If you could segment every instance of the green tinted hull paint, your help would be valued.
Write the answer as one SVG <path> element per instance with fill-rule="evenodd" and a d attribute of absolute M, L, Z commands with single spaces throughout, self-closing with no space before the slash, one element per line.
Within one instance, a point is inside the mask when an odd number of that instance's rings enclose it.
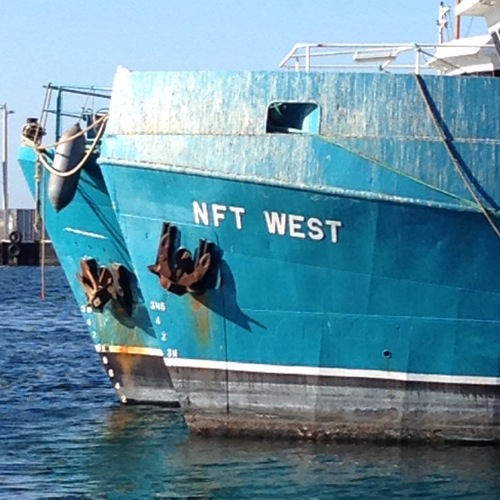
<path fill-rule="evenodd" d="M 494 224 L 499 224 L 495 211 L 500 200 L 497 163 L 500 132 L 496 104 L 500 99 L 500 81 L 484 78 L 426 78 L 424 84 L 432 102 L 425 100 L 413 75 L 297 73 L 130 73 L 120 69 L 113 90 L 108 126 L 101 157 L 104 177 L 155 328 L 190 426 L 197 431 L 284 435 L 332 439 L 363 438 L 398 440 L 499 441 L 500 271 L 496 256 L 500 241 L 482 212 L 486 206 Z M 164 221 L 179 228 L 178 246 L 194 252 L 201 238 L 215 243 L 221 252 L 217 280 L 202 297 L 168 293 L 148 269 L 155 261 Z M 317 102 L 321 114 L 319 133 L 265 133 L 268 104 L 275 102 Z M 439 134 L 444 131 L 451 146 Z"/>
<path fill-rule="evenodd" d="M 141 290 L 133 273 L 133 268 L 100 172 L 95 160 L 91 160 L 82 172 L 75 197 L 69 205 L 57 213 L 47 199 L 47 186 L 48 174 L 44 173 L 41 188 L 43 213 L 46 228 L 58 257 L 89 330 L 93 343 L 103 362 L 103 366 L 120 400 L 129 403 L 135 402 L 176 405 L 177 400 L 168 371 L 161 361 L 162 354 L 148 315 Z M 109 267 L 113 264 L 121 264 L 130 271 L 132 296 L 134 303 L 131 316 L 124 314 L 113 300 L 100 311 L 89 306 L 83 289 L 76 276 L 81 271 L 80 260 L 94 258 L 99 265 Z M 23 146 L 19 153 L 19 163 L 32 192 L 35 196 L 35 168 L 36 156 L 33 150 Z"/>

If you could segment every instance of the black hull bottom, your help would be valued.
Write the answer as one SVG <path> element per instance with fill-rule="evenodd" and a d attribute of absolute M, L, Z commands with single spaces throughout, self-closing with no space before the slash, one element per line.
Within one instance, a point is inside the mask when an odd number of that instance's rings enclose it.
<path fill-rule="evenodd" d="M 497 386 L 476 386 L 468 384 L 419 383 L 344 377 L 317 377 L 190 368 L 168 367 L 188 425 L 193 433 L 205 435 L 224 435 L 276 439 L 303 439 L 322 442 L 367 441 L 390 443 L 428 443 L 500 444 L 500 397 Z"/>
<path fill-rule="evenodd" d="M 98 346 L 97 349 L 106 372 L 121 402 L 125 404 L 152 404 L 173 407 L 179 407 L 178 399 L 172 384 L 171 378 L 161 355 L 142 354 L 135 352 L 128 352 L 126 347 Z"/>

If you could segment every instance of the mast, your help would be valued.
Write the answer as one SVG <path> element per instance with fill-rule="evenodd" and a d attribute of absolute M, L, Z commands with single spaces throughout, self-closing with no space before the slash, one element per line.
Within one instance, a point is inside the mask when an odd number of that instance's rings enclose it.
<path fill-rule="evenodd" d="M 2 150 L 1 163 L 2 169 L 3 191 L 3 211 L 4 233 L 4 240 L 6 240 L 9 233 L 8 225 L 9 217 L 8 181 L 8 115 L 12 114 L 15 112 L 8 109 L 7 104 L 0 105 L 0 110 L 2 110 Z"/>
<path fill-rule="evenodd" d="M 437 22 L 438 28 L 438 44 L 440 45 L 444 43 L 445 32 L 448 26 L 448 22 L 450 7 L 445 6 L 442 0 L 439 7 L 439 14 Z"/>
<path fill-rule="evenodd" d="M 7 121 L 8 113 L 7 104 L 2 104 L 0 108 L 3 112 L 2 127 L 3 134 L 2 135 L 2 156 L 1 160 L 2 166 L 3 194 L 3 214 L 4 232 L 3 239 L 7 241 L 8 229 L 8 212 L 9 208 L 8 195 L 8 178 L 7 155 L 7 142 L 8 144 Z"/>
<path fill-rule="evenodd" d="M 460 31 L 461 27 L 461 16 L 457 15 L 456 17 L 455 15 L 455 33 L 454 35 L 455 39 L 459 39 L 461 35 Z M 458 6 L 461 2 L 461 0 L 457 0 L 456 2 L 456 6 Z"/>

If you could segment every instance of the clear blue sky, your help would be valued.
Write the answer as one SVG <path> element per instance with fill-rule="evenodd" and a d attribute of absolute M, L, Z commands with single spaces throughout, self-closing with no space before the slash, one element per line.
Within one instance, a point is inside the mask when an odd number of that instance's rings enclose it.
<path fill-rule="evenodd" d="M 206 69 L 215 70 L 276 69 L 279 62 L 296 42 L 435 42 L 437 38 L 436 20 L 440 0 L 161 0 L 0 0 L 0 103 L 6 103 L 15 113 L 9 117 L 9 187 L 11 207 L 24 208 L 34 205 L 16 161 L 20 130 L 26 117 L 40 115 L 45 83 L 110 86 L 117 66 L 123 65 L 133 70 L 167 70 Z"/>

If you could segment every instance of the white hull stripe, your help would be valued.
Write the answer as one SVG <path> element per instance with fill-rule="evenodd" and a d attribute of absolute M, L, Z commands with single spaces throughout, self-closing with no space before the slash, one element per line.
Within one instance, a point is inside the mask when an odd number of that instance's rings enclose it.
<path fill-rule="evenodd" d="M 106 236 L 96 233 L 86 231 L 70 227 L 65 227 L 64 230 L 65 231 L 84 236 L 99 239 L 108 239 Z"/>
<path fill-rule="evenodd" d="M 170 358 L 165 357 L 164 362 L 167 367 L 175 367 L 218 370 L 289 375 L 296 375 L 371 379 L 392 380 L 412 382 L 423 382 L 495 386 L 500 385 L 500 377 L 495 377 L 458 375 L 424 374 L 391 371 L 368 370 L 337 368 L 323 368 L 303 366 L 293 366 L 247 363 L 216 361 L 198 359 Z"/>
<path fill-rule="evenodd" d="M 98 353 L 112 353 L 131 354 L 135 354 L 151 356 L 156 356 L 160 357 L 163 356 L 163 351 L 158 348 L 152 348 L 136 346 L 106 345 L 108 344 L 96 344 L 95 348 Z"/>

